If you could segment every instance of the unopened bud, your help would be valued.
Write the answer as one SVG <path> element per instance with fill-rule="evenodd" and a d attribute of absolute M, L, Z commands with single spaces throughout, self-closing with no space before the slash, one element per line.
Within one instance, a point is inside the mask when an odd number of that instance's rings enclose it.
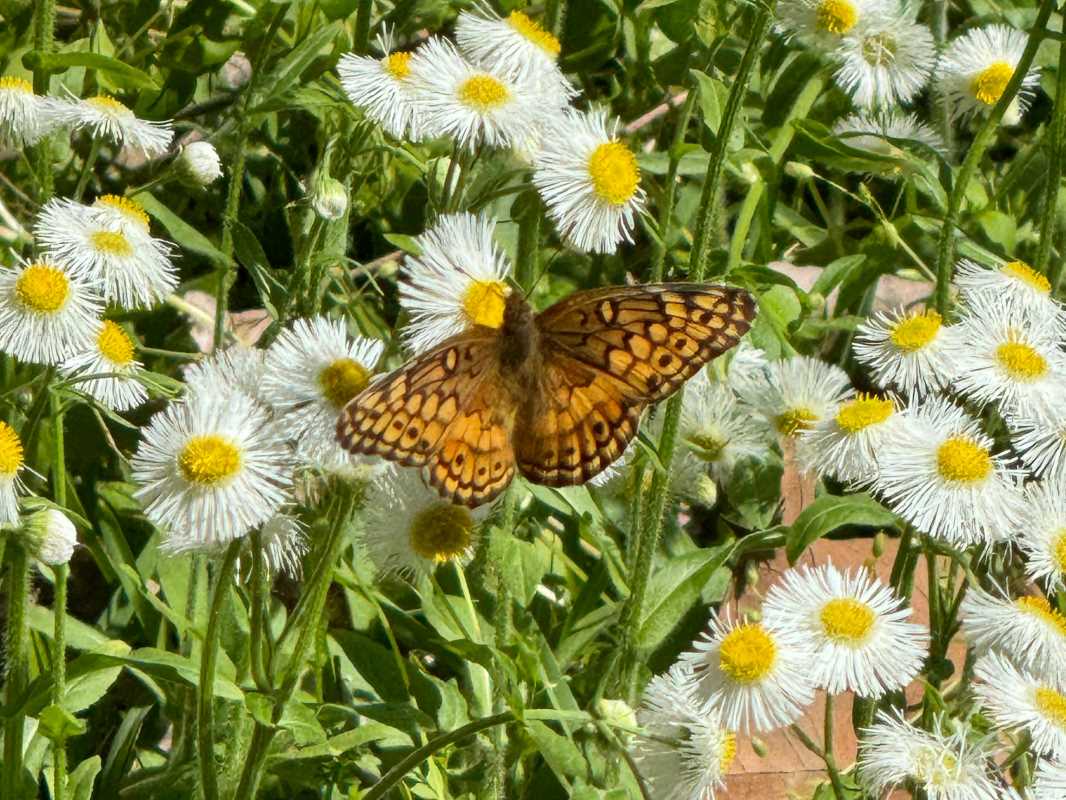
<path fill-rule="evenodd" d="M 750 742 L 752 749 L 758 757 L 763 758 L 768 755 L 768 747 L 762 739 L 758 737 L 752 736 Z"/>
<path fill-rule="evenodd" d="M 220 159 L 215 147 L 207 141 L 196 141 L 183 146 L 178 157 L 174 163 L 180 180 L 186 185 L 194 187 L 206 187 L 219 178 L 222 174 Z"/>
<path fill-rule="evenodd" d="M 880 557 L 884 552 L 886 536 L 885 531 L 879 531 L 874 537 L 872 545 L 872 552 L 875 557 Z"/>
<path fill-rule="evenodd" d="M 250 61 L 242 51 L 235 51 L 221 67 L 218 74 L 220 84 L 225 89 L 231 91 L 237 91 L 250 81 L 252 73 L 252 67 Z"/>
<path fill-rule="evenodd" d="M 716 505 L 718 494 L 718 488 L 716 483 L 710 475 L 704 474 L 700 474 L 694 482 L 693 493 L 693 499 L 700 505 L 707 508 L 712 508 Z"/>
<path fill-rule="evenodd" d="M 348 207 L 348 190 L 341 182 L 334 178 L 326 176 L 315 180 L 311 196 L 311 205 L 318 216 L 327 221 L 334 221 L 344 216 Z"/>
<path fill-rule="evenodd" d="M 612 726 L 634 728 L 638 726 L 634 710 L 624 700 L 602 698 L 595 703 L 595 714 L 605 722 Z"/>
<path fill-rule="evenodd" d="M 741 168 L 741 173 L 744 180 L 751 185 L 758 183 L 761 179 L 761 174 L 755 165 L 751 162 L 745 162 Z"/>
<path fill-rule="evenodd" d="M 811 180 L 815 175 L 814 169 L 805 164 L 794 161 L 788 161 L 784 168 L 785 174 L 797 180 Z"/>
<path fill-rule="evenodd" d="M 77 542 L 77 535 L 75 527 L 68 517 L 57 509 L 49 508 L 30 515 L 26 520 L 22 531 L 27 549 L 35 558 L 50 566 L 58 566 L 69 562 Z"/>

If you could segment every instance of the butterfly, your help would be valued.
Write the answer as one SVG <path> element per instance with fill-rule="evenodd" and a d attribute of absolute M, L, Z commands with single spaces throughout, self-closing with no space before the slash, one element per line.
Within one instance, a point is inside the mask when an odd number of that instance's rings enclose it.
<path fill-rule="evenodd" d="M 381 456 L 406 466 L 423 468 L 426 480 L 445 498 L 471 508 L 493 500 L 508 486 L 517 471 L 534 483 L 555 487 L 583 484 L 618 458 L 635 435 L 642 410 L 672 394 L 712 359 L 736 345 L 752 324 L 757 309 L 751 295 L 743 289 L 683 282 L 627 287 L 613 287 L 577 292 L 537 314 L 517 291 L 508 294 L 501 327 L 475 326 L 448 339 L 373 382 L 347 404 L 337 422 L 337 440 L 352 453 Z"/>

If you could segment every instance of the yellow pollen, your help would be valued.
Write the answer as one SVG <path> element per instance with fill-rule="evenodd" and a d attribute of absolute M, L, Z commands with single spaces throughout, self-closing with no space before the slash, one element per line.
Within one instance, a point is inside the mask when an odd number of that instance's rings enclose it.
<path fill-rule="evenodd" d="M 386 72 L 393 78 L 398 81 L 406 79 L 410 74 L 410 61 L 412 56 L 412 52 L 394 52 L 382 59 L 381 63 Z"/>
<path fill-rule="evenodd" d="M 1009 341 L 997 346 L 995 353 L 996 361 L 1012 379 L 1021 382 L 1030 382 L 1042 377 L 1048 372 L 1048 365 L 1046 359 L 1031 346 L 1021 342 Z"/>
<path fill-rule="evenodd" d="M 639 184 L 640 174 L 634 154 L 625 144 L 614 140 L 600 144 L 592 153 L 588 162 L 588 172 L 593 184 L 593 190 L 598 198 L 612 205 L 621 206 L 628 202 L 636 192 Z"/>
<path fill-rule="evenodd" d="M 1066 618 L 1057 609 L 1052 609 L 1048 600 L 1043 597 L 1028 595 L 1015 599 L 1015 606 L 1022 612 L 1036 617 L 1056 630 L 1061 636 L 1066 636 Z"/>
<path fill-rule="evenodd" d="M 318 381 L 323 393 L 329 402 L 337 409 L 341 409 L 364 389 L 369 381 L 370 373 L 366 368 L 351 358 L 341 358 L 328 365 L 319 373 Z"/>
<path fill-rule="evenodd" d="M 947 439 L 937 450 L 937 469 L 940 476 L 947 480 L 962 483 L 973 483 L 985 479 L 993 470 L 992 460 L 987 450 L 968 438 L 959 436 Z"/>
<path fill-rule="evenodd" d="M 209 434 L 190 438 L 182 449 L 177 459 L 180 472 L 187 482 L 210 488 L 228 480 L 238 473 L 242 465 L 241 451 L 231 442 L 219 435 Z"/>
<path fill-rule="evenodd" d="M 133 362 L 134 350 L 132 341 L 125 331 L 114 322 L 106 319 L 97 338 L 97 345 L 100 352 L 108 361 L 118 366 L 126 366 Z"/>
<path fill-rule="evenodd" d="M 811 429 L 819 416 L 811 409 L 804 407 L 798 407 L 787 410 L 776 418 L 776 425 L 778 432 L 786 436 L 793 436 L 799 432 Z"/>
<path fill-rule="evenodd" d="M 875 614 L 868 605 L 852 598 L 836 598 L 829 601 L 821 608 L 820 619 L 824 632 L 829 639 L 837 643 L 853 647 L 861 644 L 867 640 L 875 621 Z"/>
<path fill-rule="evenodd" d="M 123 258 L 127 258 L 134 253 L 133 247 L 125 235 L 118 231 L 99 230 L 93 232 L 90 236 L 91 245 L 99 253 Z"/>
<path fill-rule="evenodd" d="M 125 105 L 108 95 L 101 95 L 91 98 L 87 98 L 84 102 L 107 114 L 114 116 L 128 117 L 132 117 L 133 113 Z"/>
<path fill-rule="evenodd" d="M 483 326 L 496 329 L 502 326 L 508 291 L 506 284 L 497 280 L 479 280 L 471 283 L 464 293 L 461 302 L 463 312 L 470 324 Z"/>
<path fill-rule="evenodd" d="M 458 98 L 460 102 L 480 113 L 486 113 L 497 109 L 506 104 L 510 99 L 510 92 L 504 84 L 492 76 L 485 74 L 477 74 L 464 81 L 458 90 Z"/>
<path fill-rule="evenodd" d="M 891 417 L 894 412 L 894 405 L 891 400 L 865 394 L 860 394 L 855 398 L 842 405 L 836 416 L 836 421 L 840 429 L 850 434 L 855 434 L 870 426 L 884 422 Z"/>
<path fill-rule="evenodd" d="M 1019 261 L 1011 261 L 1003 266 L 999 271 L 1003 274 L 1021 281 L 1034 288 L 1044 295 L 1050 295 L 1051 285 L 1047 277 L 1026 263 Z"/>
<path fill-rule="evenodd" d="M 59 311 L 65 304 L 70 293 L 70 283 L 65 273 L 57 267 L 41 262 L 27 267 L 17 279 L 15 285 L 15 294 L 18 301 L 25 309 L 41 314 L 49 314 Z"/>
<path fill-rule="evenodd" d="M 416 514 L 411 524 L 409 535 L 411 547 L 419 556 L 438 563 L 449 561 L 458 558 L 468 551 L 471 543 L 474 524 L 470 511 L 465 507 L 443 502 L 438 502 Z"/>
<path fill-rule="evenodd" d="M 922 313 L 916 313 L 902 319 L 896 323 L 891 332 L 890 339 L 897 349 L 906 353 L 910 353 L 920 350 L 929 344 L 936 336 L 941 326 L 942 320 L 940 314 L 934 310 L 929 310 Z"/>
<path fill-rule="evenodd" d="M 1066 729 L 1066 697 L 1057 691 L 1049 687 L 1038 687 L 1035 692 L 1035 704 L 1040 712 L 1060 729 Z"/>
<path fill-rule="evenodd" d="M 128 219 L 140 225 L 146 232 L 149 228 L 149 217 L 143 208 L 134 200 L 121 196 L 108 194 L 97 197 L 94 202 L 94 206 L 102 206 L 112 208 L 120 212 Z"/>
<path fill-rule="evenodd" d="M 9 478 L 17 473 L 23 464 L 23 449 L 19 435 L 6 423 L 0 420 L 0 475 Z"/>
<path fill-rule="evenodd" d="M 826 32 L 841 35 L 852 29 L 858 20 L 858 12 L 854 5 L 847 0 L 822 0 L 815 13 L 818 28 Z"/>
<path fill-rule="evenodd" d="M 1003 94 L 1014 72 L 1014 68 L 1007 61 L 996 61 L 977 74 L 971 81 L 970 88 L 972 93 L 979 102 L 990 106 L 995 104 Z"/>
<path fill-rule="evenodd" d="M 1052 555 L 1059 572 L 1066 573 L 1066 528 L 1057 530 L 1051 549 Z"/>
<path fill-rule="evenodd" d="M 15 91 L 32 94 L 33 90 L 32 84 L 28 80 L 12 76 L 2 76 L 0 79 L 0 91 Z"/>
<path fill-rule="evenodd" d="M 561 48 L 559 40 L 551 33 L 521 11 L 512 11 L 507 18 L 507 21 L 514 30 L 541 49 L 554 59 L 560 54 Z"/>
<path fill-rule="evenodd" d="M 724 775 L 729 769 L 734 760 L 737 751 L 736 736 L 733 732 L 723 732 L 721 747 L 721 751 L 719 759 L 719 772 Z"/>
<path fill-rule="evenodd" d="M 743 684 L 755 683 L 766 676 L 772 669 L 776 661 L 777 647 L 770 635 L 758 624 L 746 624 L 736 628 L 729 633 L 722 642 L 719 652 L 721 670 L 736 682 Z"/>

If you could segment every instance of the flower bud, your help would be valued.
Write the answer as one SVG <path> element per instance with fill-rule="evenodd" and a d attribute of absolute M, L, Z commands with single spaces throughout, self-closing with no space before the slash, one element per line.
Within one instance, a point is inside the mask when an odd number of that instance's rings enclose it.
<path fill-rule="evenodd" d="M 69 562 L 77 541 L 76 529 L 68 517 L 57 509 L 49 508 L 30 515 L 25 521 L 22 533 L 28 551 L 40 561 L 50 566 L 58 566 Z"/>
<path fill-rule="evenodd" d="M 311 205 L 318 216 L 327 221 L 335 221 L 344 216 L 348 207 L 348 192 L 346 187 L 339 181 L 331 177 L 323 177 L 315 180 L 311 196 Z"/>
<path fill-rule="evenodd" d="M 183 146 L 178 157 L 175 162 L 175 167 L 181 181 L 188 186 L 197 187 L 206 187 L 219 178 L 222 173 L 219 156 L 214 146 L 207 141 L 195 141 Z"/>
<path fill-rule="evenodd" d="M 794 161 L 790 161 L 785 164 L 784 171 L 786 175 L 798 180 L 811 180 L 815 175 L 814 169 L 805 164 Z"/>
<path fill-rule="evenodd" d="M 634 728 L 638 726 L 634 710 L 624 700 L 602 698 L 595 703 L 595 711 L 597 716 L 609 725 Z"/>
<path fill-rule="evenodd" d="M 250 61 L 242 51 L 235 51 L 221 67 L 218 74 L 220 84 L 225 90 L 236 91 L 243 87 L 250 80 L 252 73 L 252 67 Z"/>

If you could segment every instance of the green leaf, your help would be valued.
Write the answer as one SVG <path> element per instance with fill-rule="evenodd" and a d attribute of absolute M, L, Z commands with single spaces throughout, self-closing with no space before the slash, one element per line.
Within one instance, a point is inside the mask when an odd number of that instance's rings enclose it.
<path fill-rule="evenodd" d="M 99 782 L 97 796 L 106 798 L 118 797 L 121 780 L 128 774 L 128 767 L 136 751 L 136 742 L 145 720 L 153 706 L 135 706 L 126 712 L 119 727 L 112 740 Z"/>
<path fill-rule="evenodd" d="M 68 774 L 67 788 L 69 800 L 91 800 L 95 779 L 101 769 L 101 758 L 97 754 L 84 760 Z"/>
<path fill-rule="evenodd" d="M 696 80 L 698 88 L 698 98 L 703 121 L 713 135 L 717 133 L 721 120 L 723 102 L 728 96 L 728 89 L 719 81 L 694 68 L 691 73 Z"/>
<path fill-rule="evenodd" d="M 263 81 L 263 85 L 257 93 L 259 102 L 277 97 L 288 90 L 291 86 L 326 46 L 331 46 L 340 31 L 339 23 L 332 23 L 309 33 L 298 45 L 276 64 Z M 253 114 L 260 110 L 258 104 L 251 109 Z"/>
<path fill-rule="evenodd" d="M 588 770 L 585 760 L 577 746 L 568 738 L 556 733 L 545 724 L 534 720 L 525 722 L 527 731 L 552 771 L 562 780 L 574 777 L 587 778 Z"/>
<path fill-rule="evenodd" d="M 786 552 L 790 563 L 794 563 L 806 547 L 818 539 L 844 526 L 852 525 L 874 527 L 891 527 L 897 524 L 897 516 L 868 494 L 860 493 L 846 496 L 826 495 L 819 498 L 801 512 L 788 531 Z"/>
<path fill-rule="evenodd" d="M 670 559 L 664 564 L 660 564 L 649 580 L 646 595 L 650 600 L 638 630 L 637 641 L 642 650 L 652 650 L 665 639 L 688 610 L 699 601 L 702 590 L 715 572 L 729 557 L 734 547 L 731 543 L 708 549 L 703 549 Z"/>
<path fill-rule="evenodd" d="M 183 220 L 153 195 L 147 192 L 141 192 L 132 198 L 137 202 L 153 217 L 159 221 L 178 245 L 184 249 L 203 256 L 218 265 L 226 264 L 226 257 L 201 233 Z"/>
<path fill-rule="evenodd" d="M 278 726 L 290 732 L 297 747 L 322 744 L 326 741 L 327 737 L 326 733 L 317 719 L 313 710 L 305 704 L 295 701 L 291 701 L 286 704 Z"/>
<path fill-rule="evenodd" d="M 498 566 L 500 574 L 515 599 L 524 606 L 528 604 L 541 580 L 551 565 L 552 553 L 540 542 L 527 542 L 505 534 L 494 542 L 493 560 Z"/>
<path fill-rule="evenodd" d="M 43 710 L 39 716 L 39 732 L 50 740 L 59 742 L 84 733 L 87 728 L 86 723 L 61 706 L 53 704 Z"/>
<path fill-rule="evenodd" d="M 839 284 L 864 263 L 866 259 L 865 254 L 855 254 L 836 259 L 824 267 L 821 273 L 811 288 L 811 293 L 817 293 L 826 296 Z"/>
<path fill-rule="evenodd" d="M 271 267 L 265 251 L 253 232 L 238 220 L 234 220 L 233 235 L 234 249 L 237 259 L 252 277 L 265 308 L 275 320 L 279 316 L 277 306 L 283 299 L 287 288 L 277 278 Z"/>
<path fill-rule="evenodd" d="M 34 70 L 40 69 L 52 73 L 59 73 L 76 66 L 94 69 L 105 73 L 118 85 L 128 89 L 148 89 L 159 90 L 159 85 L 151 77 L 142 71 L 116 59 L 97 53 L 73 51 L 61 52 L 43 52 L 34 50 L 26 53 L 23 57 L 23 64 L 27 69 Z"/>

